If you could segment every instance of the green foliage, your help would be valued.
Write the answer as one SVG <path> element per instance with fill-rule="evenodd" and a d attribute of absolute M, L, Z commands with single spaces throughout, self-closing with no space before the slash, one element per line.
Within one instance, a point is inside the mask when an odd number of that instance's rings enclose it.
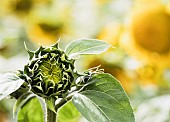
<path fill-rule="evenodd" d="M 73 96 L 73 102 L 75 106 L 83 115 L 88 121 L 93 122 L 132 122 L 136 121 L 134 119 L 133 111 L 130 105 L 129 100 L 126 94 L 121 86 L 117 80 L 112 76 L 108 74 L 98 74 L 95 76 L 90 80 L 88 85 L 86 86 L 85 87 L 83 91 Z"/>
<path fill-rule="evenodd" d="M 28 101 L 37 96 L 35 96 L 35 95 L 30 92 L 25 92 L 27 93 L 22 93 L 24 94 L 20 97 L 19 98 L 15 103 L 13 107 L 13 116 L 16 117 L 18 116 L 18 113 L 20 109 L 21 108 L 26 104 L 27 104 Z"/>
<path fill-rule="evenodd" d="M 73 101 L 68 101 L 70 102 L 67 102 L 64 106 L 59 109 L 58 113 L 58 117 L 57 118 L 58 122 L 75 122 L 79 119 L 80 115 L 80 114 L 76 108 L 74 106 L 72 102 Z"/>
<path fill-rule="evenodd" d="M 25 105 L 22 106 L 18 113 L 18 122 L 44 122 L 44 110 L 43 112 L 42 107 L 38 99 L 39 98 L 34 97 L 34 98 L 28 100 L 26 104 L 25 102 Z"/>
<path fill-rule="evenodd" d="M 0 100 L 9 95 L 10 95 L 17 99 L 13 110 L 14 116 L 18 118 L 18 122 L 56 122 L 56 115 L 59 122 L 72 122 L 77 121 L 80 116 L 80 113 L 88 120 L 91 122 L 135 122 L 133 112 L 129 100 L 125 92 L 120 84 L 114 77 L 109 74 L 104 74 L 102 69 L 99 69 L 99 67 L 93 68 L 84 72 L 83 74 L 76 71 L 74 64 L 75 60 L 73 59 L 76 56 L 84 54 L 99 54 L 107 50 L 111 46 L 105 42 L 99 40 L 93 39 L 80 39 L 72 42 L 66 47 L 65 52 L 58 47 L 58 43 L 52 46 L 48 47 L 41 47 L 37 50 L 33 52 L 26 49 L 29 54 L 29 62 L 25 66 L 23 71 L 19 71 L 19 74 L 8 73 L 0 76 Z"/>
<path fill-rule="evenodd" d="M 107 50 L 110 46 L 109 44 L 103 41 L 102 41 L 95 39 L 78 39 L 80 40 L 76 40 L 72 42 L 66 47 L 65 51 L 68 56 L 72 58 L 78 56 L 78 55 L 89 54 L 99 54 Z"/>
<path fill-rule="evenodd" d="M 16 74 L 12 73 L 6 73 L 4 74 L 0 74 L 0 100 L 1 100 L 6 97 L 13 92 L 20 88 L 20 87 L 24 82 L 23 80 L 19 78 Z"/>

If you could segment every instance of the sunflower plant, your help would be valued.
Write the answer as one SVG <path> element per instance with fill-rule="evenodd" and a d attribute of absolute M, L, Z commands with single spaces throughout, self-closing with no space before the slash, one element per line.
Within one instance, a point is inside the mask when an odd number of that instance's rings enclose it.
<path fill-rule="evenodd" d="M 24 66 L 23 70 L 19 70 L 16 72 L 11 72 L 3 74 L 0 74 L 0 100 L 8 96 L 11 98 L 16 99 L 16 102 L 13 107 L 13 116 L 17 118 L 18 122 L 61 122 L 66 122 L 75 121 L 75 118 L 82 114 L 88 121 L 93 122 L 134 122 L 134 114 L 127 95 L 122 87 L 119 82 L 111 75 L 106 73 L 99 67 L 95 67 L 87 70 L 82 73 L 80 73 L 76 70 L 75 63 L 78 59 L 80 55 L 91 54 L 99 54 L 107 50 L 110 46 L 109 44 L 103 41 L 98 40 L 94 39 L 80 39 L 73 41 L 67 46 L 65 50 L 62 50 L 59 46 L 58 42 L 52 46 L 46 47 L 41 46 L 35 51 L 31 51 L 25 46 L 27 51 L 29 55 L 29 59 L 28 63 Z"/>

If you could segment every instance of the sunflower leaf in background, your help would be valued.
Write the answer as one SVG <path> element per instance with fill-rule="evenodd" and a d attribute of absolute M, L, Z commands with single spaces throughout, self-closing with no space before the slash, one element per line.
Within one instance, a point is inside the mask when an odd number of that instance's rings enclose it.
<path fill-rule="evenodd" d="M 57 118 L 58 122 L 77 122 L 78 119 L 79 121 L 80 114 L 77 109 L 76 109 L 71 101 L 69 101 L 69 102 L 64 105 L 64 106 L 59 109 Z"/>
<path fill-rule="evenodd" d="M 30 92 L 27 92 L 25 93 L 20 97 L 19 98 L 15 103 L 13 107 L 13 117 L 15 118 L 16 117 L 17 119 L 18 113 L 19 111 L 21 107 L 22 107 L 30 100 L 35 97 L 35 94 L 34 94 Z"/>
<path fill-rule="evenodd" d="M 73 96 L 73 103 L 75 106 L 79 111 L 88 121 L 92 122 L 96 121 L 101 122 L 116 122 L 114 121 L 121 122 L 135 122 L 133 111 L 130 105 L 129 99 L 121 86 L 117 80 L 112 76 L 108 74 L 98 74 L 95 76 L 90 80 L 88 85 L 86 86 L 85 87 L 83 91 Z"/>
<path fill-rule="evenodd" d="M 44 113 L 40 102 L 38 98 L 36 97 L 33 98 L 28 101 L 27 102 L 19 111 L 18 114 L 18 122 L 44 122 Z"/>
<path fill-rule="evenodd" d="M 16 74 L 12 73 L 7 73 L 3 74 L 0 74 L 0 89 L 1 87 L 0 92 L 0 100 L 1 100 L 6 97 L 13 92 L 20 88 L 20 87 L 24 82 L 23 80 L 19 78 Z"/>
<path fill-rule="evenodd" d="M 88 54 L 99 54 L 107 50 L 110 46 L 109 44 L 103 41 L 102 41 L 95 39 L 78 39 L 80 40 L 76 40 L 72 42 L 66 47 L 65 51 L 67 55 L 71 58 L 81 55 Z"/>

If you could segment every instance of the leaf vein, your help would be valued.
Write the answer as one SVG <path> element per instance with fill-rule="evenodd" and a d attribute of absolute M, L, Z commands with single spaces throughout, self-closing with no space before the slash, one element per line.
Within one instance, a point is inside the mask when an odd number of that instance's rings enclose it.
<path fill-rule="evenodd" d="M 121 105 L 123 104 L 119 104 L 119 102 L 115 97 L 105 93 L 100 91 L 90 90 L 85 90 L 91 92 L 93 92 L 91 93 L 96 92 L 101 93 L 106 95 L 112 98 L 113 99 L 121 106 L 125 109 L 127 109 L 123 106 Z M 121 113 L 126 114 L 124 112 Z M 121 112 L 121 111 L 120 110 L 120 112 Z"/>

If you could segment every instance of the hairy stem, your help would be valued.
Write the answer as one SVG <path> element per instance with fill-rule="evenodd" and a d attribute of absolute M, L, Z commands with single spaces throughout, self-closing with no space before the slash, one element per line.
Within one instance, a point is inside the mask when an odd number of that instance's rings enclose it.
<path fill-rule="evenodd" d="M 55 113 L 48 108 L 47 109 L 47 122 L 56 122 L 56 115 L 57 117 L 56 113 Z"/>
<path fill-rule="evenodd" d="M 67 102 L 71 99 L 74 93 L 70 93 L 70 95 L 69 95 L 65 98 L 60 99 L 56 105 L 55 106 L 55 111 L 57 112 L 60 107 L 61 107 Z M 56 122 L 56 120 L 57 114 L 51 110 L 47 107 L 47 111 L 46 118 L 47 122 Z"/>
<path fill-rule="evenodd" d="M 55 109 L 57 112 L 60 107 L 61 107 L 70 100 L 71 100 L 71 99 L 73 95 L 71 95 L 73 94 L 69 95 L 65 98 L 63 98 L 59 101 L 58 102 L 55 106 Z"/>

